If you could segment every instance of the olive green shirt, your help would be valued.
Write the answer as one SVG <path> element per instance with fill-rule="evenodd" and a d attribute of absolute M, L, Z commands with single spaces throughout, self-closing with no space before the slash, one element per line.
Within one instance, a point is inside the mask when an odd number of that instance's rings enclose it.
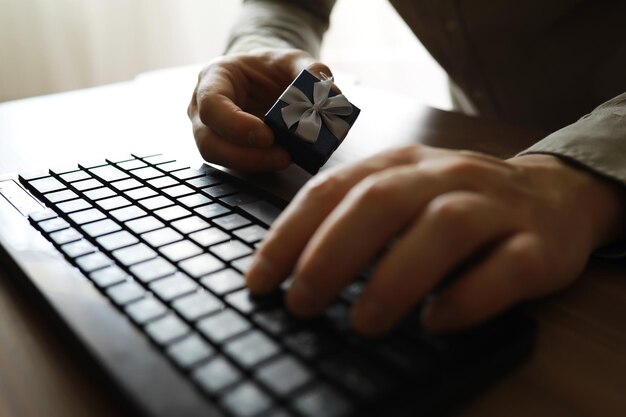
<path fill-rule="evenodd" d="M 605 176 L 626 184 L 626 93 L 626 34 L 623 23 L 626 12 L 626 2 L 598 0 L 389 0 L 433 56 L 449 74 L 456 105 L 467 113 L 540 129 L 546 132 L 556 131 L 523 153 L 547 153 L 572 159 Z M 260 47 L 297 47 L 318 56 L 322 36 L 327 29 L 334 0 L 247 0 L 229 43 L 229 51 L 248 51 Z"/>

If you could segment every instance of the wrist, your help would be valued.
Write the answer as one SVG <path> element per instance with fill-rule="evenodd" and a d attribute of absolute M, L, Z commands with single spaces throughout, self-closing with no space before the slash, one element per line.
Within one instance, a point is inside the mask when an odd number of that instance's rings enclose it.
<path fill-rule="evenodd" d="M 579 164 L 574 161 L 556 156 L 543 154 L 528 154 L 508 160 L 512 164 L 533 169 L 537 174 L 536 179 L 542 187 L 546 187 L 552 191 L 561 191 L 564 196 L 562 198 L 564 202 L 563 209 L 577 214 L 578 222 L 574 227 L 585 227 L 591 251 L 625 238 L 626 224 L 624 220 L 626 211 L 626 187 L 622 184 L 602 176 Z"/>

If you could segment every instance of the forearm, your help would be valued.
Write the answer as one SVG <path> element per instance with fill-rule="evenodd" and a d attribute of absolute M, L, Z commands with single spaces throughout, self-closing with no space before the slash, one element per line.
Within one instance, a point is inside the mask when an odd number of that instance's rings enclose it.
<path fill-rule="evenodd" d="M 318 0 L 314 1 L 302 0 L 246 0 L 238 20 L 232 32 L 227 48 L 227 52 L 248 52 L 260 48 L 297 48 L 308 52 L 313 56 L 318 56 L 323 35 L 328 27 L 330 13 L 334 4 L 335 0 Z"/>

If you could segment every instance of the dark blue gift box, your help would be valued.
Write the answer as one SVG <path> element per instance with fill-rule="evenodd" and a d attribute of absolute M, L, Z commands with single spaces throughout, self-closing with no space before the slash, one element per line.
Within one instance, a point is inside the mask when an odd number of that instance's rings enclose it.
<path fill-rule="evenodd" d="M 340 144 L 343 138 L 337 138 L 329 129 L 323 119 L 319 134 L 315 143 L 309 143 L 295 134 L 298 123 L 288 128 L 282 116 L 282 109 L 289 104 L 279 99 L 264 117 L 265 123 L 273 129 L 277 143 L 285 148 L 290 154 L 294 162 L 312 174 L 317 173 L 321 166 L 325 163 Z M 304 69 L 291 85 L 297 88 L 305 94 L 312 103 L 314 102 L 313 94 L 314 84 L 321 81 Z M 361 110 L 352 104 L 352 113 L 346 116 L 337 116 L 352 126 Z M 337 96 L 337 92 L 330 90 L 329 97 Z"/>

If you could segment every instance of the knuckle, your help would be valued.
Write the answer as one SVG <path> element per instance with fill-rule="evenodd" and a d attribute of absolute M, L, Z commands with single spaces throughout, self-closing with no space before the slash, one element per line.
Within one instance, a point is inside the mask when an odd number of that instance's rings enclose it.
<path fill-rule="evenodd" d="M 447 176 L 459 178 L 465 178 L 480 175 L 485 172 L 485 163 L 475 158 L 466 156 L 462 156 L 458 157 L 452 158 L 441 169 L 441 173 Z"/>
<path fill-rule="evenodd" d="M 411 144 L 402 146 L 389 151 L 387 155 L 390 160 L 397 163 L 416 162 L 423 156 L 424 150 L 424 146 L 417 144 Z"/>
<path fill-rule="evenodd" d="M 336 176 L 332 175 L 323 175 L 323 174 L 311 179 L 305 188 L 304 193 L 308 199 L 323 200 L 331 200 L 335 201 L 341 198 L 343 194 L 343 190 L 344 186 L 342 181 Z"/>
<path fill-rule="evenodd" d="M 543 251 L 538 244 L 529 244 L 519 245 L 511 249 L 511 256 L 512 268 L 516 277 L 523 283 L 532 283 L 540 281 L 543 277 L 545 273 L 546 265 Z"/>
<path fill-rule="evenodd" d="M 462 230 L 466 230 L 470 229 L 473 223 L 473 213 L 470 205 L 468 205 L 466 200 L 454 194 L 445 194 L 437 197 L 429 203 L 426 210 L 426 214 L 433 222 L 457 229 Z"/>
<path fill-rule="evenodd" d="M 358 188 L 359 198 L 363 204 L 381 206 L 393 206 L 402 201 L 404 192 L 403 187 L 387 175 L 381 174 L 374 174 L 362 181 Z"/>

